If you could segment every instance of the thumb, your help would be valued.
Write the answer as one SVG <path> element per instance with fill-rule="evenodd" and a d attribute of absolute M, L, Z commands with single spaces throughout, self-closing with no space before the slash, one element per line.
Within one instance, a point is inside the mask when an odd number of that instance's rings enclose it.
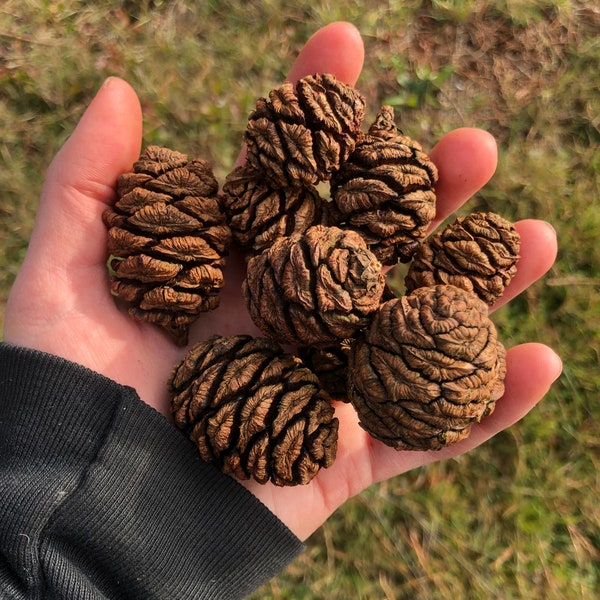
<path fill-rule="evenodd" d="M 118 78 L 109 78 L 104 83 L 82 117 L 72 134 L 53 160 L 47 172 L 27 259 L 32 255 L 36 261 L 59 255 L 63 264 L 91 265 L 104 260 L 104 231 L 100 216 L 108 204 L 113 201 L 115 184 L 119 174 L 129 169 L 139 155 L 142 135 L 142 112 L 137 95 L 130 85 Z M 76 257 L 77 263 L 70 263 Z"/>
<path fill-rule="evenodd" d="M 4 332 L 4 340 L 35 347 L 35 327 L 31 330 L 31 323 L 42 323 L 46 328 L 50 319 L 56 319 L 78 299 L 81 303 L 81 292 L 96 293 L 99 269 L 103 269 L 106 258 L 106 233 L 101 216 L 107 204 L 113 200 L 115 184 L 119 174 L 128 169 L 139 154 L 142 128 L 141 109 L 136 94 L 127 83 L 119 79 L 111 78 L 105 82 L 85 112 L 75 130 L 54 159 L 48 169 L 28 250 L 8 299 Z"/>

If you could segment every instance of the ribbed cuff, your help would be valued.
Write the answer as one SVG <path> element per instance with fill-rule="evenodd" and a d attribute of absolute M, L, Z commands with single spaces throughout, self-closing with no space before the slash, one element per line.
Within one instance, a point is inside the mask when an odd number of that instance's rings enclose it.
<path fill-rule="evenodd" d="M 85 368 L 54 356 L 0 343 L 0 553 L 8 557 L 8 564 L 0 563 L 0 588 L 22 591 L 10 597 L 189 599 L 194 598 L 243 598 L 280 571 L 303 550 L 303 545 L 270 511 L 243 487 L 201 460 L 192 444 L 161 415 L 139 400 L 134 390 L 120 385 Z"/>

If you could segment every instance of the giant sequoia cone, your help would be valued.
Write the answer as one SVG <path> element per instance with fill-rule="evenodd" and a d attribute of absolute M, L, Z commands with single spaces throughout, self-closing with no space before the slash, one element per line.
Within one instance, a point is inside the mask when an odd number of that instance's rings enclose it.
<path fill-rule="evenodd" d="M 223 285 L 223 269 L 231 238 L 230 229 L 226 224 L 217 193 L 218 185 L 209 163 L 203 159 L 189 160 L 186 155 L 164 148 L 149 146 L 133 167 L 133 171 L 121 175 L 117 182 L 117 203 L 103 214 L 103 219 L 108 228 L 109 267 L 111 274 L 111 293 L 130 305 L 129 312 L 134 319 L 157 324 L 172 334 L 177 344 L 186 344 L 189 326 L 202 312 L 216 308 L 219 302 L 218 294 Z"/>
<path fill-rule="evenodd" d="M 332 173 L 336 171 L 352 151 L 364 116 L 365 100 L 353 87 L 343 83 L 330 74 L 317 74 L 302 78 L 295 84 L 288 82 L 270 92 L 268 99 L 260 98 L 257 102 L 255 111 L 250 115 L 244 138 L 248 149 L 247 161 L 254 169 L 262 173 L 273 187 L 305 186 L 330 179 Z"/>
<path fill-rule="evenodd" d="M 266 336 L 280 342 L 304 346 L 333 344 L 350 337 L 367 325 L 374 311 L 378 308 L 384 289 L 384 277 L 381 272 L 381 264 L 367 248 L 363 239 L 355 232 L 342 230 L 336 227 L 313 226 L 304 233 L 279 238 L 259 255 L 250 259 L 243 285 L 243 293 L 251 318 Z"/>
<path fill-rule="evenodd" d="M 315 74 L 277 88 L 256 102 L 245 133 L 248 161 L 228 174 L 221 195 L 209 163 L 163 148 L 149 146 L 130 172 L 119 177 L 116 204 L 105 212 L 112 293 L 129 305 L 131 317 L 163 326 L 179 344 L 187 343 L 189 325 L 203 312 L 218 306 L 225 261 L 232 240 L 251 253 L 241 291 L 251 318 L 266 337 L 214 336 L 195 345 L 173 369 L 169 382 L 174 422 L 197 446 L 200 456 L 229 475 L 281 486 L 305 484 L 335 461 L 338 427 L 330 397 L 347 398 L 357 411 L 361 426 L 375 438 L 398 450 L 437 450 L 467 437 L 473 425 L 491 412 L 504 392 L 505 350 L 487 313 L 515 274 L 520 240 L 513 224 L 492 213 L 479 213 L 462 218 L 425 241 L 435 213 L 437 169 L 418 143 L 396 129 L 392 107 L 383 106 L 366 134 L 360 131 L 366 103 L 358 91 L 329 74 Z M 386 285 L 381 265 L 412 261 L 406 279 L 407 295 L 397 299 Z M 330 180 L 331 201 L 322 201 L 315 184 Z M 285 353 L 278 343 L 295 345 L 299 356 Z"/>
<path fill-rule="evenodd" d="M 358 414 L 362 427 L 374 437 L 399 450 L 436 450 L 465 438 L 474 424 L 493 411 L 495 403 L 504 392 L 505 350 L 498 340 L 496 330 L 488 315 L 487 305 L 473 294 L 459 288 L 439 285 L 415 290 L 412 294 L 383 303 L 363 337 L 354 341 L 349 358 L 349 397 Z"/>
<path fill-rule="evenodd" d="M 409 261 L 419 244 L 424 238 L 435 215 L 436 207 L 436 197 L 434 187 L 437 181 L 437 169 L 416 141 L 398 132 L 394 122 L 394 114 L 391 107 L 383 106 L 367 135 L 360 136 L 354 151 L 333 176 L 331 183 L 332 198 L 343 226 L 353 228 L 364 237 L 369 247 L 383 264 L 388 265 Z"/>
<path fill-rule="evenodd" d="M 317 189 L 313 186 L 299 187 L 272 187 L 250 164 L 235 168 L 227 177 L 223 187 L 223 203 L 234 240 L 239 246 L 258 252 L 272 244 L 278 237 L 291 235 L 295 233 L 303 233 L 308 227 L 321 223 L 323 210 Z"/>
<path fill-rule="evenodd" d="M 347 402 L 347 385 L 348 355 L 351 340 L 345 340 L 335 345 L 324 347 L 310 346 L 298 348 L 298 355 L 302 360 L 317 376 L 323 387 L 328 394 L 337 400 Z"/>
<path fill-rule="evenodd" d="M 437 284 L 451 284 L 473 292 L 490 305 L 494 304 L 503 293 L 505 288 L 516 273 L 520 247 L 520 238 L 513 224 L 497 214 L 478 212 L 458 219 L 425 241 L 417 251 L 411 264 L 405 281 L 406 287 L 409 292 L 419 287 Z"/>
<path fill-rule="evenodd" d="M 173 414 L 176 425 L 197 445 L 200 455 L 205 461 L 216 464 L 223 472 L 244 480 L 253 478 L 260 483 L 272 482 L 277 485 L 286 486 L 308 483 L 320 469 L 331 466 L 336 456 L 338 423 L 326 393 L 321 390 L 317 377 L 297 358 L 284 352 L 277 344 L 266 339 L 240 335 L 228 337 L 214 336 L 192 348 L 181 363 L 174 368 L 170 381 Z"/>

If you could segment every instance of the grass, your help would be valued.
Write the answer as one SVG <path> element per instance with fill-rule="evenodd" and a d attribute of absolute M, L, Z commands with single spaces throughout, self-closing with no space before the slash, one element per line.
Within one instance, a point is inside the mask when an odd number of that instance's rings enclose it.
<path fill-rule="evenodd" d="M 495 178 L 463 210 L 491 209 L 511 218 L 543 218 L 555 225 L 560 241 L 559 259 L 550 274 L 493 316 L 508 346 L 534 339 L 553 345 L 565 360 L 565 372 L 541 405 L 517 425 L 461 459 L 430 466 L 370 488 L 341 508 L 308 542 L 306 553 L 253 597 L 281 599 L 421 599 L 472 598 L 593 599 L 600 586 L 600 474 L 599 391 L 600 319 L 599 212 L 600 164 L 600 12 L 593 0 L 366 1 L 297 0 L 174 2 L 151 1 L 90 3 L 71 0 L 6 0 L 0 10 L 0 260 L 2 305 L 26 250 L 45 168 L 73 127 L 103 79 L 112 73 L 126 78 L 137 90 L 144 108 L 144 143 L 159 143 L 211 159 L 221 180 L 235 160 L 247 116 L 256 98 L 281 81 L 301 45 L 319 27 L 338 18 L 354 22 L 363 33 L 368 57 L 359 84 L 373 113 L 383 101 L 395 104 L 402 128 L 428 148 L 444 133 L 463 124 L 489 129 L 498 139 L 501 160 Z"/>

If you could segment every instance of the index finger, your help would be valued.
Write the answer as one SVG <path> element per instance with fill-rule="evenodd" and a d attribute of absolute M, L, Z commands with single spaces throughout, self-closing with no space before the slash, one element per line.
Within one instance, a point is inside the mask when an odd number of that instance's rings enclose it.
<path fill-rule="evenodd" d="M 432 230 L 483 187 L 491 178 L 496 170 L 498 157 L 497 145 L 493 136 L 484 130 L 466 127 L 453 130 L 442 138 L 428 154 L 438 169 L 439 178 L 436 188 L 436 216 L 431 226 Z"/>

